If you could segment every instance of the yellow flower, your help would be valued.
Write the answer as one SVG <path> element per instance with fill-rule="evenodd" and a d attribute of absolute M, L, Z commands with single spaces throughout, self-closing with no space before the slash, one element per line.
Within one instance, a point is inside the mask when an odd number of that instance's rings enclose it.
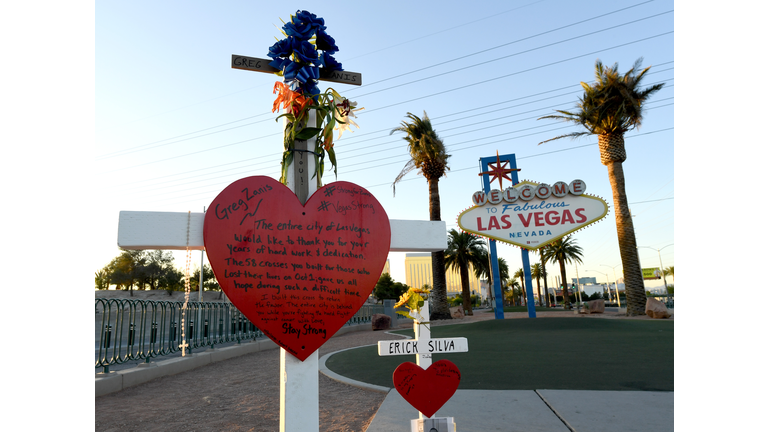
<path fill-rule="evenodd" d="M 398 307 L 402 306 L 407 303 L 410 297 L 410 289 L 409 291 L 401 295 L 399 300 L 394 306 L 395 308 Z"/>

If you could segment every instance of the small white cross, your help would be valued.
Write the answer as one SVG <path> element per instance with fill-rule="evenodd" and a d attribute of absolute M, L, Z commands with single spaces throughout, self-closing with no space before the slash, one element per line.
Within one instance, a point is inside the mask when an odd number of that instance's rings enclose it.
<path fill-rule="evenodd" d="M 439 338 L 431 339 L 431 333 L 430 324 L 428 320 L 429 314 L 429 302 L 425 301 L 423 306 L 420 311 L 413 324 L 415 339 L 410 340 L 378 341 L 378 356 L 406 355 L 416 355 L 416 364 L 425 370 L 432 365 L 432 353 L 447 353 L 468 352 L 468 343 L 466 337 L 450 338 Z M 419 419 L 424 419 L 423 413 L 419 412 Z"/>

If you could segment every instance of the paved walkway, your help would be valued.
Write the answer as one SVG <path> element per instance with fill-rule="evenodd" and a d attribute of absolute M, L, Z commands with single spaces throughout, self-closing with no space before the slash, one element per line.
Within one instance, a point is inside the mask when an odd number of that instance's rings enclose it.
<path fill-rule="evenodd" d="M 548 390 L 512 390 L 508 391 L 458 390 L 450 400 L 433 417 L 453 417 L 457 431 L 554 432 L 652 431 L 659 432 L 674 430 L 674 392 L 598 391 Z M 410 420 L 418 418 L 418 412 L 407 403 L 396 390 L 392 390 L 388 394 L 366 432 L 400 432 L 409 430 Z"/>
<path fill-rule="evenodd" d="M 458 390 L 450 400 L 435 414 L 434 418 L 453 417 L 457 431 L 556 432 L 650 431 L 674 431 L 674 392 L 541 390 Z M 321 372 L 332 378 L 351 385 L 381 391 L 388 391 L 387 395 L 366 432 L 398 432 L 410 430 L 410 420 L 418 418 L 418 413 L 397 391 L 352 380 L 329 371 L 324 365 L 331 353 L 321 358 Z M 461 320 L 437 321 L 432 325 L 467 323 L 495 319 L 493 314 L 480 312 L 475 315 Z M 609 310 L 604 314 L 588 316 L 597 319 L 651 319 L 647 316 L 630 318 Z M 563 316 L 567 312 L 539 312 L 536 317 Z M 505 313 L 505 319 L 518 318 L 527 318 L 527 313 Z M 410 327 L 407 323 L 399 327 Z"/>

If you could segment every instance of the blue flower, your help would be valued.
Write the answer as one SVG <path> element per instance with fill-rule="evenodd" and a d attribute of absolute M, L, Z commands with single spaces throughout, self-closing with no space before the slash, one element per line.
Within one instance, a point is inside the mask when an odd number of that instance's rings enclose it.
<path fill-rule="evenodd" d="M 305 40 L 301 40 L 296 38 L 289 38 L 291 42 L 291 47 L 296 57 L 299 60 L 306 63 L 316 63 L 318 59 L 318 53 L 315 48 L 312 44 Z"/>
<path fill-rule="evenodd" d="M 296 79 L 303 84 L 308 84 L 313 82 L 319 79 L 319 71 L 317 66 L 305 66 L 297 71 Z"/>
<path fill-rule="evenodd" d="M 305 41 L 310 39 L 314 35 L 316 28 L 309 23 L 305 23 L 301 22 L 297 23 L 289 22 L 284 25 L 282 29 L 289 37 L 293 37 Z"/>
<path fill-rule="evenodd" d="M 285 67 L 289 64 L 294 63 L 288 58 L 276 58 L 271 62 L 268 64 L 273 67 L 282 71 L 284 67 Z"/>
<path fill-rule="evenodd" d="M 317 102 L 319 98 L 320 90 L 317 86 L 315 81 L 311 81 L 300 86 L 302 90 L 304 95 L 310 96 L 311 94 L 314 101 Z"/>
<path fill-rule="evenodd" d="M 339 50 L 335 43 L 335 40 L 322 29 L 318 29 L 316 35 L 316 41 L 317 49 L 326 51 L 332 54 Z"/>
<path fill-rule="evenodd" d="M 296 80 L 303 84 L 313 80 L 319 79 L 319 71 L 316 66 L 306 65 L 302 65 L 295 62 L 291 62 L 285 66 L 284 73 L 284 78 L 286 81 Z"/>
<path fill-rule="evenodd" d="M 297 11 L 294 19 L 299 22 L 304 23 L 310 24 L 313 28 L 325 30 L 324 19 L 313 14 L 305 10 L 303 11 Z"/>
<path fill-rule="evenodd" d="M 320 61 L 319 61 L 325 70 L 332 71 L 343 71 L 342 64 L 336 61 L 336 60 L 332 55 L 327 52 L 323 52 Z"/>
<path fill-rule="evenodd" d="M 273 59 L 280 57 L 289 57 L 293 50 L 290 40 L 286 38 L 281 40 L 277 42 L 269 48 L 268 56 Z"/>

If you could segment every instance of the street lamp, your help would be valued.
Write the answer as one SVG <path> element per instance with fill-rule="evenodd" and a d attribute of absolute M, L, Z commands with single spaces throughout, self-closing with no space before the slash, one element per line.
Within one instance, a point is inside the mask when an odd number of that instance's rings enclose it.
<path fill-rule="evenodd" d="M 621 307 L 620 300 L 619 292 L 617 284 L 617 280 L 615 272 L 615 267 L 617 267 L 622 264 L 619 264 L 619 265 L 612 267 L 614 274 L 614 284 L 616 292 L 618 305 L 619 309 Z M 606 266 L 610 267 L 611 266 L 601 264 L 601 266 Z"/>
<path fill-rule="evenodd" d="M 581 308 L 582 300 L 581 293 L 580 282 L 578 274 L 578 268 L 575 262 L 574 265 L 576 270 L 576 274 L 577 278 L 576 279 L 577 283 L 577 287 L 578 301 Z"/>
<path fill-rule="evenodd" d="M 608 290 L 609 298 L 609 302 L 610 300 L 610 294 L 611 296 L 610 289 L 610 284 L 608 274 L 599 271 L 593 270 L 586 270 L 596 272 L 602 274 L 606 276 L 606 285 Z M 617 299 L 618 297 L 618 289 L 617 291 Z"/>
<path fill-rule="evenodd" d="M 671 246 L 675 245 L 674 244 L 670 244 L 665 246 L 660 249 L 656 249 L 651 247 L 643 246 L 637 246 L 637 248 L 646 248 L 650 249 L 655 250 L 658 252 L 660 263 L 660 268 L 667 297 L 667 305 L 669 302 L 670 298 L 667 284 L 666 282 L 665 273 L 662 261 L 660 252 L 665 248 Z"/>

